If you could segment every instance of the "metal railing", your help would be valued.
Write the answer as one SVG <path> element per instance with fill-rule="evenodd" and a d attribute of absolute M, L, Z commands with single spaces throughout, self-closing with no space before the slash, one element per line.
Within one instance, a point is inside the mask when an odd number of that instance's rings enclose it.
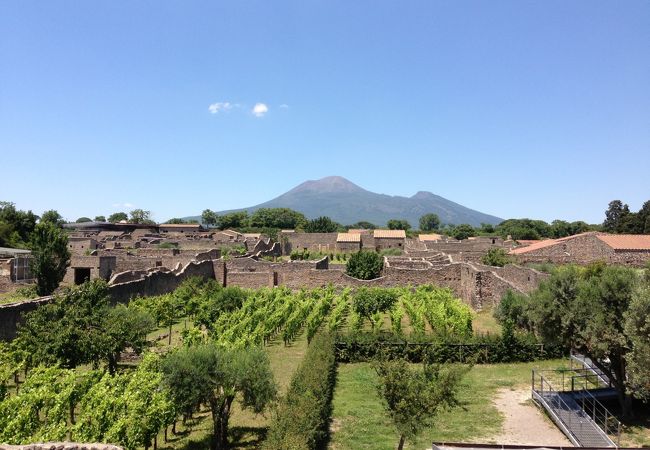
<path fill-rule="evenodd" d="M 567 377 L 567 373 L 579 371 L 579 369 L 566 370 L 532 371 L 532 386 L 533 398 L 537 394 L 541 400 L 545 402 L 554 414 L 554 419 L 563 430 L 575 444 L 579 445 L 578 436 L 594 428 L 585 419 L 591 420 L 600 430 L 614 445 L 618 446 L 620 442 L 621 422 L 601 404 L 591 393 L 587 387 L 587 375 L 571 375 Z M 560 394 L 564 392 L 572 392 L 579 395 L 572 396 L 581 411 L 576 418 L 572 413 L 576 409 L 567 404 Z M 561 380 L 561 390 L 557 389 L 545 378 L 544 373 L 554 374 L 556 380 Z M 584 380 L 579 389 L 575 389 L 577 380 Z M 569 413 L 562 416 L 561 411 L 566 411 Z"/>

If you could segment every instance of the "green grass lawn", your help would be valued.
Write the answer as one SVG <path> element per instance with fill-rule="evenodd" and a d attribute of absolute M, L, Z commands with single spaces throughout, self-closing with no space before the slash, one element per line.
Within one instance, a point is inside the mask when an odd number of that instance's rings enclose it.
<path fill-rule="evenodd" d="M 516 387 L 529 384 L 533 368 L 554 368 L 567 363 L 563 360 L 553 360 L 529 363 L 481 365 L 474 366 L 466 377 L 459 396 L 464 407 L 440 414 L 435 427 L 422 433 L 415 444 L 410 443 L 409 448 L 429 448 L 432 441 L 453 442 L 465 442 L 472 441 L 489 443 L 489 437 L 498 433 L 502 424 L 502 417 L 492 402 L 496 392 L 500 388 Z M 397 442 L 397 436 L 376 392 L 377 376 L 369 363 L 364 363 L 339 365 L 337 381 L 333 404 L 332 438 L 330 448 L 335 450 L 354 449 L 393 449 Z"/>
<path fill-rule="evenodd" d="M 494 312 L 494 308 L 486 308 L 482 310 L 473 313 L 472 322 L 472 326 L 475 333 L 482 334 L 500 334 L 502 330 L 501 326 L 493 316 Z"/>

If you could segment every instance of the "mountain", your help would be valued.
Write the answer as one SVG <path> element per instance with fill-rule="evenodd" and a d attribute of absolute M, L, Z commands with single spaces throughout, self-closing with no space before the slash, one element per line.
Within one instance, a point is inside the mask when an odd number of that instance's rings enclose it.
<path fill-rule="evenodd" d="M 429 192 L 421 191 L 410 197 L 392 196 L 370 192 L 340 176 L 330 176 L 317 180 L 310 180 L 273 199 L 261 204 L 236 210 L 218 212 L 218 214 L 246 210 L 251 213 L 260 208 L 273 208 L 284 207 L 293 209 L 301 212 L 311 219 L 321 216 L 328 216 L 335 221 L 344 224 L 351 224 L 361 221 L 368 221 L 380 226 L 384 226 L 389 219 L 406 219 L 414 229 L 418 227 L 420 216 L 429 213 L 436 213 L 440 218 L 442 223 L 460 224 L 464 222 L 478 227 L 481 223 L 498 224 L 502 219 L 466 207 Z"/>

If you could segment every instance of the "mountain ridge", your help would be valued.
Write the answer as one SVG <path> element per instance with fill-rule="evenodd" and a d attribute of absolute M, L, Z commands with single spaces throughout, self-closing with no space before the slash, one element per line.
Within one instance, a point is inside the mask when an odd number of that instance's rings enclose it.
<path fill-rule="evenodd" d="M 367 221 L 384 227 L 389 219 L 403 219 L 408 221 L 412 227 L 417 228 L 420 216 L 429 213 L 436 213 L 443 223 L 455 224 L 466 223 L 478 227 L 481 223 L 498 224 L 503 219 L 471 209 L 428 191 L 418 191 L 412 197 L 393 196 L 371 192 L 340 176 L 329 176 L 316 180 L 307 180 L 288 191 L 266 202 L 254 206 L 218 212 L 219 215 L 239 211 L 247 211 L 251 213 L 261 208 L 290 208 L 301 212 L 310 219 L 322 216 L 328 216 L 334 221 L 347 225 L 362 221 Z"/>

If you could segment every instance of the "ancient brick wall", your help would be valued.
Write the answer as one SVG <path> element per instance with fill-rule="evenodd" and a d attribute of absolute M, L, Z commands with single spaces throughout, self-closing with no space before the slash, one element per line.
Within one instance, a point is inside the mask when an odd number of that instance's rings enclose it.
<path fill-rule="evenodd" d="M 308 233 L 297 232 L 293 233 L 286 233 L 282 235 L 282 240 L 284 241 L 283 250 L 283 254 L 288 255 L 294 250 L 301 251 L 305 249 L 312 251 L 318 251 L 325 252 L 336 251 L 336 241 L 338 233 Z"/>
<path fill-rule="evenodd" d="M 186 279 L 193 276 L 197 276 L 209 278 L 215 278 L 213 261 L 208 260 L 199 262 L 191 262 L 184 266 L 182 270 L 177 273 L 169 271 L 155 271 L 148 274 L 143 278 L 138 280 L 117 284 L 109 286 L 111 298 L 114 302 L 127 302 L 131 299 L 137 296 L 152 296 L 165 294 L 173 291 Z"/>

